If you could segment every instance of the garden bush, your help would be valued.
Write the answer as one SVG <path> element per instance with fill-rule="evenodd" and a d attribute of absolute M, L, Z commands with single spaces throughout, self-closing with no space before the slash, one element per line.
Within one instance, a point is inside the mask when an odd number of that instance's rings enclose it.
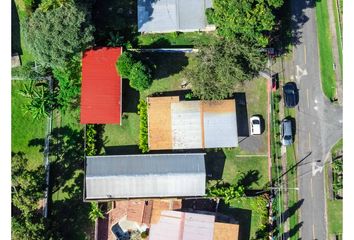
<path fill-rule="evenodd" d="M 95 139 L 97 131 L 95 130 L 95 126 L 92 124 L 88 124 L 86 127 L 86 146 L 85 151 L 87 156 L 91 156 L 96 155 L 96 150 L 95 146 L 96 138 Z"/>
<path fill-rule="evenodd" d="M 148 125 L 147 108 L 147 104 L 145 101 L 141 100 L 140 101 L 138 105 L 138 113 L 140 117 L 140 122 L 139 141 L 139 149 L 144 153 L 149 151 L 148 142 Z"/>
<path fill-rule="evenodd" d="M 149 68 L 145 66 L 142 62 L 138 61 L 140 62 L 135 63 L 132 68 L 129 76 L 130 84 L 131 87 L 139 91 L 142 91 L 150 87 L 152 80 Z"/>
<path fill-rule="evenodd" d="M 129 78 L 130 73 L 133 66 L 136 62 L 136 60 L 135 60 L 130 52 L 123 52 L 119 58 L 117 62 L 117 66 L 120 76 L 124 78 Z"/>
<path fill-rule="evenodd" d="M 208 24 L 214 24 L 214 9 L 212 8 L 207 8 L 205 12 Z"/>

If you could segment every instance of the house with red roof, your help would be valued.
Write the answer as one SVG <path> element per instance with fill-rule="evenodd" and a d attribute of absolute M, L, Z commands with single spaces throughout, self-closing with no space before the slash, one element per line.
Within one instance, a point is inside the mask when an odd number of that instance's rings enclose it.
<path fill-rule="evenodd" d="M 122 108 L 122 79 L 116 67 L 116 63 L 122 53 L 122 48 L 118 47 L 112 48 L 105 47 L 97 49 L 91 49 L 84 52 L 82 60 L 82 76 L 81 99 L 81 103 L 80 124 L 121 124 Z"/>

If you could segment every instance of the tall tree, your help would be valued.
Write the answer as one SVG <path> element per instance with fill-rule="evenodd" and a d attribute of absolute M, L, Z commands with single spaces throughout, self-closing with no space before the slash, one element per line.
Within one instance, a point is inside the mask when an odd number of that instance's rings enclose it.
<path fill-rule="evenodd" d="M 280 7 L 283 3 L 283 0 L 214 0 L 213 5 L 214 9 L 212 18 L 217 28 L 219 35 L 233 40 L 236 37 L 241 39 L 263 47 L 268 44 L 268 40 L 267 33 L 272 30 L 275 23 L 275 17 L 273 14 L 273 10 Z"/>
<path fill-rule="evenodd" d="M 85 8 L 76 6 L 74 3 L 62 3 L 64 4 L 54 8 L 50 8 L 44 11 L 40 8 L 37 9 L 29 19 L 25 22 L 24 27 L 25 38 L 28 45 L 35 58 L 40 64 L 54 68 L 64 66 L 67 60 L 71 59 L 75 55 L 87 48 L 93 41 L 93 35 L 94 27 L 90 24 L 87 12 L 86 12 Z"/>
<path fill-rule="evenodd" d="M 217 41 L 207 46 L 201 46 L 197 55 L 197 63 L 195 68 L 186 70 L 186 76 L 191 83 L 193 94 L 198 97 L 205 100 L 217 100 L 229 97 L 233 94 L 236 84 L 243 81 L 250 80 L 257 75 L 259 70 L 263 68 L 265 64 L 265 56 L 260 52 L 258 48 L 238 42 L 225 40 L 226 41 Z"/>

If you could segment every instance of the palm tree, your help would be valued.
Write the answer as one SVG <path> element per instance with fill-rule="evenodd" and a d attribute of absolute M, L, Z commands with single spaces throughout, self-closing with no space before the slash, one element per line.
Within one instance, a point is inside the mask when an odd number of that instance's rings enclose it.
<path fill-rule="evenodd" d="M 120 46 L 122 46 L 124 41 L 124 37 L 123 36 L 119 36 L 119 34 L 118 33 L 114 34 L 113 32 L 109 32 L 109 38 L 107 44 L 107 46 L 115 47 Z"/>

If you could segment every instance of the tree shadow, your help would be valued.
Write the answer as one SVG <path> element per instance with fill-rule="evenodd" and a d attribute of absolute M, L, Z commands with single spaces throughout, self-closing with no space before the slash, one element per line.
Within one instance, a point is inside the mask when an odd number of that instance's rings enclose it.
<path fill-rule="evenodd" d="M 153 70 L 154 68 L 153 75 L 153 79 L 156 80 L 162 79 L 178 73 L 182 71 L 188 64 L 189 62 L 188 58 L 185 53 L 177 52 L 172 53 L 150 52 L 145 52 L 140 54 L 140 56 L 144 62 L 145 62 L 150 65 Z"/>
<path fill-rule="evenodd" d="M 301 207 L 304 201 L 304 199 L 300 199 L 302 200 L 299 200 L 290 207 L 284 211 L 281 215 L 282 216 L 281 218 L 282 222 L 280 223 L 285 223 L 287 219 L 288 219 L 295 214 L 297 210 Z"/>
<path fill-rule="evenodd" d="M 225 163 L 226 157 L 222 149 L 207 149 L 206 152 L 205 159 L 205 163 L 207 178 L 209 180 L 220 180 L 222 179 Z"/>
<path fill-rule="evenodd" d="M 141 150 L 139 149 L 138 145 L 126 145 L 124 146 L 106 146 L 104 147 L 106 156 L 107 155 L 122 155 L 137 154 L 141 154 Z"/>
<path fill-rule="evenodd" d="M 76 130 L 65 126 L 66 127 L 53 128 L 49 144 L 49 158 L 51 159 L 50 164 L 50 183 L 52 191 L 51 192 L 52 194 L 58 191 L 61 187 L 65 185 L 66 181 L 72 178 L 76 170 L 83 169 L 84 165 L 84 139 L 83 130 Z M 37 138 L 29 141 L 28 146 L 40 147 L 40 152 L 44 152 L 44 138 Z"/>
<path fill-rule="evenodd" d="M 122 81 L 123 85 L 122 90 L 122 99 L 123 97 L 122 106 L 122 112 L 125 113 L 129 112 L 130 113 L 137 113 L 138 109 L 137 108 L 138 103 L 139 105 L 139 101 L 140 97 L 139 92 L 132 88 L 129 84 L 129 80 L 127 79 L 123 79 Z"/>
<path fill-rule="evenodd" d="M 313 8 L 317 5 L 315 0 L 310 0 L 308 1 L 284 1 L 283 6 L 275 11 L 276 21 L 277 23 L 272 34 L 271 45 L 278 49 L 280 54 L 284 54 L 290 52 L 292 45 L 298 45 L 302 43 L 302 28 L 305 23 L 310 19 L 305 13 L 306 8 Z"/>
<path fill-rule="evenodd" d="M 20 28 L 20 24 L 19 17 L 16 6 L 14 2 L 14 0 L 11 0 L 11 53 L 13 54 L 17 53 L 18 55 L 22 55 L 21 41 Z"/>
<path fill-rule="evenodd" d="M 226 215 L 229 215 L 233 217 L 239 224 L 239 240 L 249 240 L 250 238 L 251 225 L 252 215 L 252 211 L 247 209 L 236 208 L 232 208 L 228 206 L 223 203 L 221 203 L 219 209 L 220 212 Z"/>
<path fill-rule="evenodd" d="M 303 222 L 301 222 L 297 224 L 291 229 L 289 231 L 284 233 L 282 237 L 282 239 L 286 240 L 291 238 L 292 237 L 296 235 L 296 233 L 298 233 L 303 224 Z"/>
<path fill-rule="evenodd" d="M 92 19 L 96 30 L 94 34 L 95 38 L 96 45 L 103 46 L 107 44 L 107 40 L 110 38 L 109 33 L 118 33 L 119 36 L 124 36 L 123 42 L 130 42 L 133 46 L 137 46 L 137 38 L 138 34 L 137 29 L 137 1 L 127 0 L 122 0 L 118 1 L 112 0 L 96 0 L 92 7 Z"/>
<path fill-rule="evenodd" d="M 214 199 L 182 199 L 182 210 L 185 211 L 202 211 L 215 212 L 216 210 L 217 203 L 216 202 Z"/>
<path fill-rule="evenodd" d="M 250 170 L 246 172 L 242 172 L 240 177 L 237 182 L 237 185 L 242 186 L 246 189 L 244 190 L 249 190 L 252 185 L 255 184 L 259 185 L 258 184 L 259 179 L 261 178 L 260 173 L 258 170 Z"/>
<path fill-rule="evenodd" d="M 248 116 L 247 107 L 246 94 L 243 92 L 238 92 L 234 94 L 234 96 L 236 103 L 236 112 L 237 124 L 238 136 L 241 137 L 248 137 L 249 135 L 249 129 Z"/>

